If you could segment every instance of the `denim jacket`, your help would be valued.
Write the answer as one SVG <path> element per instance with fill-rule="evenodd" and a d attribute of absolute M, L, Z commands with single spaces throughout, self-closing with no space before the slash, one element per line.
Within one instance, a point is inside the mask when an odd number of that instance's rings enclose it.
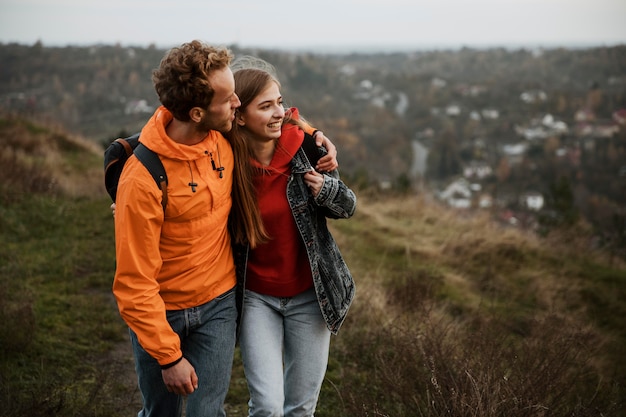
<path fill-rule="evenodd" d="M 312 169 L 304 151 L 301 147 L 292 160 L 292 173 L 287 184 L 287 196 L 297 227 L 304 242 L 311 268 L 315 290 L 323 317 L 330 331 L 336 335 L 344 320 L 355 294 L 355 282 L 327 226 L 327 218 L 337 219 L 342 218 L 349 218 L 354 214 L 356 207 L 356 195 L 339 178 L 337 170 L 324 174 L 324 184 L 319 194 L 314 198 L 304 181 L 304 173 Z M 238 305 L 240 317 L 244 314 L 243 302 L 249 246 L 235 246 L 234 252 L 238 281 Z"/>

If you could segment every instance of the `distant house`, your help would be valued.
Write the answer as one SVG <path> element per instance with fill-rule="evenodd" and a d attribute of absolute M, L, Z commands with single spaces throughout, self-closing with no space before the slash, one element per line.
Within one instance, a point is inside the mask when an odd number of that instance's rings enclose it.
<path fill-rule="evenodd" d="M 461 110 L 460 106 L 456 105 L 450 105 L 448 106 L 447 106 L 445 111 L 447 116 L 459 116 L 461 112 Z"/>
<path fill-rule="evenodd" d="M 626 126 L 626 109 L 620 109 L 613 112 L 612 117 L 614 121 L 618 124 L 622 126 Z"/>
<path fill-rule="evenodd" d="M 442 88 L 446 86 L 447 84 L 447 82 L 443 79 L 435 77 L 431 81 L 431 86 L 435 87 L 436 88 Z"/>
<path fill-rule="evenodd" d="M 487 87 L 480 85 L 474 85 L 460 84 L 456 89 L 459 93 L 463 95 L 463 96 L 476 97 L 488 91 Z"/>
<path fill-rule="evenodd" d="M 581 159 L 581 149 L 579 145 L 574 145 L 576 146 L 562 147 L 555 150 L 555 154 L 558 158 L 562 160 L 566 160 L 571 166 L 579 166 Z"/>
<path fill-rule="evenodd" d="M 520 99 L 524 102 L 529 104 L 546 101 L 547 99 L 547 95 L 544 91 L 540 90 L 529 90 L 531 91 L 527 91 L 523 92 L 520 96 Z"/>
<path fill-rule="evenodd" d="M 565 122 L 556 119 L 552 114 L 546 114 L 540 119 L 534 119 L 526 126 L 515 126 L 515 130 L 518 135 L 522 136 L 529 141 L 548 138 L 549 137 L 563 135 L 569 132 L 569 127 Z"/>
<path fill-rule="evenodd" d="M 620 125 L 616 121 L 610 120 L 606 120 L 604 121 L 597 121 L 594 123 L 580 123 L 576 126 L 575 133 L 578 137 L 589 138 L 597 139 L 610 138 L 619 133 L 620 129 Z"/>
<path fill-rule="evenodd" d="M 491 195 L 483 193 L 478 196 L 477 201 L 477 206 L 480 208 L 484 209 L 492 207 L 494 203 L 493 198 Z"/>
<path fill-rule="evenodd" d="M 517 226 L 519 222 L 513 211 L 509 210 L 504 210 L 498 216 L 500 220 L 506 224 L 513 226 Z"/>
<path fill-rule="evenodd" d="M 532 126 L 528 127 L 524 126 L 515 126 L 515 130 L 517 134 L 521 136 L 530 141 L 534 140 L 543 139 L 547 138 L 549 135 L 548 131 L 545 127 L 541 126 Z"/>
<path fill-rule="evenodd" d="M 520 205 L 525 208 L 534 211 L 538 211 L 542 209 L 544 205 L 544 198 L 542 194 L 538 192 L 530 191 L 523 194 L 520 198 Z"/>
<path fill-rule="evenodd" d="M 495 109 L 483 109 L 481 112 L 483 118 L 487 119 L 491 119 L 494 120 L 499 118 L 499 111 Z"/>
<path fill-rule="evenodd" d="M 125 114 L 129 115 L 130 114 L 153 113 L 155 109 L 151 106 L 148 105 L 147 100 L 143 99 L 138 100 L 133 100 L 127 103 L 125 109 Z"/>
<path fill-rule="evenodd" d="M 466 209 L 471 207 L 472 201 L 472 193 L 469 182 L 463 178 L 459 178 L 448 185 L 444 190 L 439 193 L 439 198 L 449 206 L 455 208 Z"/>
<path fill-rule="evenodd" d="M 519 143 L 517 144 L 506 144 L 502 146 L 502 152 L 507 158 L 510 164 L 514 164 L 521 163 L 525 155 L 528 146 L 524 143 Z"/>
<path fill-rule="evenodd" d="M 339 70 L 340 73 L 347 76 L 353 76 L 355 73 L 356 75 L 356 68 L 352 65 L 348 64 L 344 64 Z"/>
<path fill-rule="evenodd" d="M 366 79 L 361 81 L 357 90 L 354 96 L 356 99 L 368 101 L 375 107 L 384 108 L 386 104 L 392 97 L 390 93 L 386 91 L 379 85 L 375 85 L 372 81 Z"/>
<path fill-rule="evenodd" d="M 599 124 L 594 127 L 592 136 L 599 138 L 610 138 L 619 133 L 619 126 L 614 123 L 602 123 L 604 124 Z"/>
<path fill-rule="evenodd" d="M 487 178 L 493 174 L 493 171 L 490 165 L 485 162 L 481 161 L 471 161 L 468 165 L 463 168 L 464 177 L 469 179 L 474 178 L 479 179 L 483 179 Z"/>
<path fill-rule="evenodd" d="M 382 190 L 388 190 L 392 188 L 392 183 L 390 180 L 386 179 L 382 179 L 380 180 L 379 181 L 379 188 Z"/>
<path fill-rule="evenodd" d="M 581 109 L 576 112 L 574 116 L 574 120 L 578 123 L 582 123 L 593 122 L 595 119 L 595 115 L 591 110 L 587 109 Z"/>
<path fill-rule="evenodd" d="M 562 121 L 555 119 L 554 116 L 550 114 L 546 114 L 541 121 L 542 125 L 543 125 L 550 129 L 551 133 L 555 133 L 560 134 L 568 132 L 568 127 L 566 123 Z"/>

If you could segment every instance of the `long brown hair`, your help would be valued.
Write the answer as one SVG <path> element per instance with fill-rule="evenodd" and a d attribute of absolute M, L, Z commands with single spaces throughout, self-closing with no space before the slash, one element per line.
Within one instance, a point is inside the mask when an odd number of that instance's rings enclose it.
<path fill-rule="evenodd" d="M 231 130 L 226 135 L 230 142 L 233 150 L 235 162 L 233 188 L 232 192 L 233 206 L 231 210 L 230 219 L 231 236 L 235 243 L 240 244 L 247 243 L 253 248 L 262 243 L 267 242 L 270 238 L 264 226 L 257 202 L 256 192 L 253 181 L 253 170 L 250 160 L 254 155 L 246 137 L 246 130 L 235 122 Z M 277 82 L 269 73 L 255 69 L 243 69 L 235 72 L 235 91 L 241 102 L 241 106 L 237 110 L 237 112 L 243 111 L 257 95 L 261 93 L 270 82 Z"/>
<path fill-rule="evenodd" d="M 231 234 L 234 241 L 239 244 L 249 243 L 252 249 L 259 244 L 267 242 L 270 238 L 264 226 L 258 205 L 256 191 L 254 186 L 253 177 L 256 173 L 254 168 L 250 162 L 255 156 L 247 138 L 248 130 L 235 122 L 230 132 L 225 135 L 230 141 L 235 156 L 234 181 L 232 194 L 233 202 L 230 219 Z M 270 83 L 275 83 L 280 87 L 279 81 L 267 68 L 244 68 L 234 70 L 235 91 L 240 100 L 241 104 L 236 112 L 243 112 L 252 101 L 267 88 Z M 301 121 L 291 117 L 291 113 L 287 110 L 283 123 L 289 123 L 298 125 L 302 127 Z"/>

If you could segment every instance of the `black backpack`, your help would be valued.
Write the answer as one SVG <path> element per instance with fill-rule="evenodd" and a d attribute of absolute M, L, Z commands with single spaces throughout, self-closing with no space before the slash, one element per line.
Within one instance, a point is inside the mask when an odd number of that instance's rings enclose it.
<path fill-rule="evenodd" d="M 139 142 L 139 132 L 126 138 L 119 138 L 111 143 L 104 153 L 105 187 L 113 202 L 115 202 L 119 179 L 123 168 L 129 157 L 133 154 L 141 161 L 148 170 L 163 194 L 162 200 L 162 204 L 164 211 L 167 204 L 167 187 L 168 181 L 166 173 L 159 156 L 154 152 Z M 313 137 L 305 133 L 305 138 L 302 147 L 313 168 L 324 152 L 321 148 L 318 148 Z"/>
<path fill-rule="evenodd" d="M 162 204 L 164 211 L 167 204 L 167 185 L 168 181 L 166 173 L 159 156 L 154 152 L 139 142 L 139 132 L 126 138 L 119 138 L 111 143 L 104 153 L 105 187 L 113 202 L 115 202 L 119 179 L 123 168 L 129 157 L 133 154 L 139 159 L 148 170 L 163 194 L 162 200 Z"/>

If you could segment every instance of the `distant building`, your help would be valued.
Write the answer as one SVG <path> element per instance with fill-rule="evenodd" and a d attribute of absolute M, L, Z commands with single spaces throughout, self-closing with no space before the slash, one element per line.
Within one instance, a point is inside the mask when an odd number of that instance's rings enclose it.
<path fill-rule="evenodd" d="M 129 115 L 130 114 L 153 113 L 155 109 L 153 106 L 149 106 L 146 100 L 142 99 L 138 100 L 133 100 L 127 103 L 125 109 L 125 114 Z"/>
<path fill-rule="evenodd" d="M 455 208 L 466 209 L 471 207 L 472 201 L 472 193 L 469 182 L 463 178 L 459 178 L 448 185 L 444 190 L 439 193 L 438 197 L 449 206 Z"/>
<path fill-rule="evenodd" d="M 435 77 L 431 81 L 431 86 L 435 87 L 436 88 L 444 88 L 447 84 L 447 82 L 443 79 Z"/>
<path fill-rule="evenodd" d="M 529 90 L 531 91 L 527 91 L 523 92 L 520 96 L 520 99 L 524 102 L 530 104 L 539 102 L 543 102 L 547 100 L 547 94 L 541 90 Z"/>
<path fill-rule="evenodd" d="M 528 146 L 524 143 L 519 143 L 517 144 L 506 144 L 502 146 L 502 152 L 507 158 L 510 164 L 514 164 L 521 163 L 525 155 Z"/>
<path fill-rule="evenodd" d="M 481 161 L 471 161 L 468 165 L 463 168 L 464 177 L 470 179 L 470 178 L 483 179 L 490 177 L 493 173 L 491 166 L 485 162 Z"/>
<path fill-rule="evenodd" d="M 626 126 L 626 109 L 620 109 L 613 112 L 612 117 L 614 121 L 618 124 L 622 126 Z"/>
<path fill-rule="evenodd" d="M 499 118 L 499 111 L 495 109 L 483 109 L 481 112 L 483 118 L 487 119 L 491 119 L 494 120 Z"/>
<path fill-rule="evenodd" d="M 477 201 L 477 206 L 482 209 L 484 209 L 492 207 L 494 203 L 493 201 L 493 197 L 491 195 L 483 193 L 478 196 Z"/>
<path fill-rule="evenodd" d="M 447 116 L 453 116 L 451 117 L 459 116 L 461 112 L 461 110 L 460 106 L 456 105 L 450 105 L 448 106 L 447 106 L 445 111 Z"/>
<path fill-rule="evenodd" d="M 523 194 L 520 198 L 520 205 L 525 208 L 534 211 L 538 211 L 542 209 L 544 205 L 544 198 L 542 194 L 538 192 L 530 191 Z"/>

